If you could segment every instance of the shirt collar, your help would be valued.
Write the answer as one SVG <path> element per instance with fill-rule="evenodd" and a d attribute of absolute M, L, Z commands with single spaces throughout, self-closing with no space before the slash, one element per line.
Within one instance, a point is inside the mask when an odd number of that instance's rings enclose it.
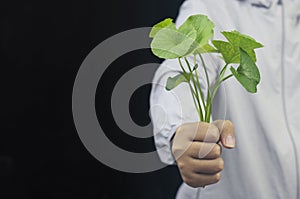
<path fill-rule="evenodd" d="M 247 0 L 253 5 L 259 5 L 267 7 L 271 7 L 274 2 L 279 1 L 277 0 Z"/>

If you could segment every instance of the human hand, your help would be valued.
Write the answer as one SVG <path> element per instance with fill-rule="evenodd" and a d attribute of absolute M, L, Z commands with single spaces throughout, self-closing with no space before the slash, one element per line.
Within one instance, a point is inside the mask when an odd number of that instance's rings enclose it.
<path fill-rule="evenodd" d="M 172 152 L 176 160 L 181 175 L 184 182 L 190 186 L 195 187 L 202 187 L 211 184 L 217 183 L 221 177 L 221 172 L 224 168 L 224 162 L 221 156 L 222 149 L 220 143 L 225 147 L 230 149 L 235 147 L 234 126 L 229 120 L 218 120 L 211 123 L 201 122 L 183 124 L 177 128 L 175 135 L 172 142 Z"/>

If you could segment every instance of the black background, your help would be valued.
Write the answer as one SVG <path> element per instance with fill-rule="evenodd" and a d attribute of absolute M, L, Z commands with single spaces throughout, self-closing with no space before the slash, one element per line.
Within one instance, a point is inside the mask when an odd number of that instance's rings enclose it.
<path fill-rule="evenodd" d="M 119 172 L 102 165 L 87 152 L 80 140 L 75 129 L 72 116 L 72 88 L 77 71 L 87 54 L 96 46 L 107 38 L 119 32 L 133 28 L 150 26 L 167 17 L 175 18 L 182 0 L 155 0 L 147 1 L 143 0 L 123 1 L 112 0 L 108 1 L 92 0 L 81 1 L 77 0 L 53 1 L 13 1 L 1 1 L 0 10 L 0 50 L 1 76 L 0 80 L 1 90 L 0 160 L 0 198 L 33 198 L 58 199 L 79 198 L 92 199 L 133 198 L 144 199 L 148 198 L 163 199 L 174 198 L 176 190 L 181 181 L 176 166 L 168 167 L 159 171 L 143 174 L 131 174 Z M 109 110 L 111 90 L 115 82 L 128 70 L 138 64 L 161 61 L 154 57 L 149 49 L 132 52 L 121 57 L 109 67 L 99 85 L 96 98 L 96 105 L 97 111 L 104 112 L 108 117 L 100 121 L 105 125 L 106 134 L 115 142 L 123 146 L 133 146 L 135 151 L 150 151 L 154 149 L 153 140 L 133 140 L 127 137 L 116 127 Z M 148 101 L 150 85 L 139 88 L 132 98 L 131 114 L 136 123 L 143 125 L 149 123 L 148 111 L 149 105 Z"/>

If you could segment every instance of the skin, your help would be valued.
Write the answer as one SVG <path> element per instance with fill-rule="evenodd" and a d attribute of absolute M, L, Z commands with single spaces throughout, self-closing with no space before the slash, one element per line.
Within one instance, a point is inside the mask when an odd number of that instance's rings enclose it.
<path fill-rule="evenodd" d="M 221 143 L 226 148 L 231 149 L 235 147 L 234 127 L 231 121 L 227 120 L 218 120 L 211 123 L 201 122 L 183 124 L 176 129 L 175 135 L 172 141 L 172 152 L 176 160 L 182 178 L 185 183 L 192 187 L 202 187 L 211 184 L 217 183 L 221 178 L 221 172 L 224 168 L 224 162 L 221 156 L 222 150 Z"/>

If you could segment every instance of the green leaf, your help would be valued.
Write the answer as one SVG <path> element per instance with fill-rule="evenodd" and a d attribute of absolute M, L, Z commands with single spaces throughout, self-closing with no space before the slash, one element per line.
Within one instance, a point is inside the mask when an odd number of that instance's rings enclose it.
<path fill-rule="evenodd" d="M 237 31 L 233 31 L 229 32 L 224 31 L 222 33 L 230 43 L 231 43 L 235 46 L 239 46 L 246 51 L 246 50 L 251 49 L 253 50 L 254 49 L 263 47 L 263 45 L 251 37 L 247 35 L 242 34 Z"/>
<path fill-rule="evenodd" d="M 215 48 L 209 44 L 207 44 L 201 47 L 197 48 L 195 52 L 198 53 L 218 53 L 219 51 Z"/>
<path fill-rule="evenodd" d="M 189 32 L 189 31 L 193 29 L 196 30 L 197 36 L 196 35 L 196 40 L 199 46 L 200 47 L 201 47 L 208 43 L 209 39 L 211 39 L 212 38 L 214 33 L 213 28 L 214 28 L 214 24 L 207 16 L 198 14 L 200 15 L 193 15 L 188 18 L 179 28 L 179 31 L 183 33 Z"/>
<path fill-rule="evenodd" d="M 167 28 L 171 29 L 176 30 L 176 27 L 171 18 L 168 18 L 164 20 L 153 26 L 149 35 L 150 38 L 152 38 L 156 35 L 158 31 L 162 30 L 163 28 Z"/>
<path fill-rule="evenodd" d="M 233 46 L 228 42 L 223 41 L 219 40 L 213 40 L 212 42 L 213 44 L 218 50 L 222 55 L 224 59 L 224 60 L 228 65 L 228 63 L 232 63 L 232 61 L 235 55 L 236 54 Z"/>
<path fill-rule="evenodd" d="M 224 59 L 227 64 L 232 63 L 240 63 L 240 48 L 241 48 L 248 53 L 247 54 L 251 57 L 254 62 L 256 62 L 256 55 L 254 49 L 263 47 L 263 45 L 256 41 L 252 38 L 250 36 L 244 35 L 240 33 L 237 31 L 233 31 L 229 32 L 222 32 L 222 33 L 226 38 L 229 42 L 215 40 L 211 42 L 214 44 L 214 45 L 222 55 Z"/>
<path fill-rule="evenodd" d="M 195 41 L 197 34 L 196 30 L 192 29 L 187 33 L 183 34 L 184 33 L 177 31 L 179 30 L 168 29 L 170 28 L 164 28 L 157 32 L 155 36 L 152 41 L 151 46 L 152 52 L 157 56 L 161 58 L 167 59 L 171 59 L 178 58 L 185 56 L 189 53 L 191 47 L 195 42 Z"/>
<path fill-rule="evenodd" d="M 171 90 L 180 84 L 184 82 L 189 82 L 190 80 L 190 73 L 185 73 L 187 74 L 181 73 L 173 77 L 170 77 L 167 79 L 166 90 L 170 91 Z"/>
<path fill-rule="evenodd" d="M 236 71 L 232 66 L 230 69 L 232 73 L 241 84 L 248 92 L 252 93 L 256 93 L 257 91 L 257 85 L 259 84 L 260 80 L 260 74 L 258 69 L 255 63 L 251 57 L 247 54 L 248 53 L 241 48 L 240 49 L 240 66 L 239 66 Z"/>
<path fill-rule="evenodd" d="M 226 38 L 232 45 L 234 49 L 234 53 L 235 52 L 232 58 L 231 63 L 240 63 L 240 48 L 241 48 L 248 53 L 248 55 L 252 58 L 255 63 L 256 61 L 256 56 L 254 50 L 255 49 L 263 47 L 263 45 L 258 42 L 251 37 L 240 33 L 237 31 L 225 32 L 225 31 L 221 33 L 226 37 Z"/>
<path fill-rule="evenodd" d="M 213 34 L 214 23 L 209 20 L 207 16 L 201 15 L 193 15 L 188 18 L 177 30 L 175 24 L 169 18 L 155 25 L 152 29 L 149 36 L 154 38 L 151 44 L 151 48 L 153 53 L 160 58 L 169 59 L 184 57 L 194 53 L 198 48 L 200 52 L 214 52 L 217 50 L 208 44 L 208 40 L 212 38 Z"/>

